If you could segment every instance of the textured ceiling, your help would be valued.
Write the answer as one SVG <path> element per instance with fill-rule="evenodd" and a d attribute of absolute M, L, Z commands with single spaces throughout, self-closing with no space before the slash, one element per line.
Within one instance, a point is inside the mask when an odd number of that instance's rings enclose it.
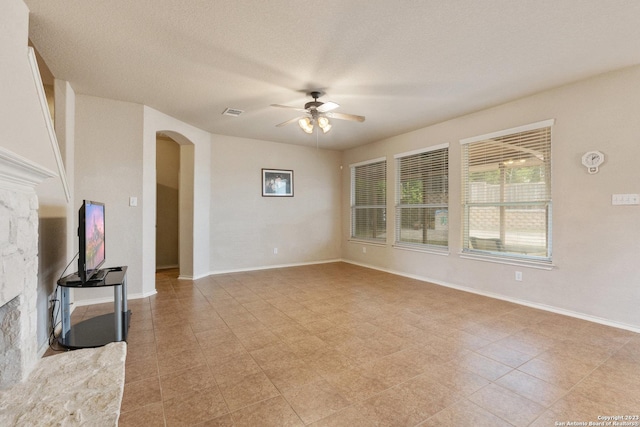
<path fill-rule="evenodd" d="M 31 11 L 30 37 L 56 78 L 69 81 L 76 92 L 144 104 L 212 133 L 315 146 L 316 135 L 306 135 L 294 124 L 276 129 L 275 125 L 298 115 L 296 111 L 269 107 L 273 103 L 302 107 L 310 99 L 305 93 L 312 89 L 323 89 L 327 94 L 319 100 L 340 103 L 336 112 L 366 115 L 365 123 L 334 120 L 332 132 L 318 136 L 320 148 L 345 149 L 409 131 L 607 71 L 640 64 L 640 2 L 636 0 L 453 0 L 449 1 L 331 0 L 312 2 L 297 0 L 121 0 L 99 1 L 75 0 L 24 0 Z M 221 115 L 227 106 L 246 111 L 238 118 Z"/>

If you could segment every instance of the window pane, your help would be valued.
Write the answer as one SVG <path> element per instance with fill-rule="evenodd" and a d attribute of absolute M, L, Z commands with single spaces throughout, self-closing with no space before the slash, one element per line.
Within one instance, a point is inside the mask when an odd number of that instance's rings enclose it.
<path fill-rule="evenodd" d="M 445 148 L 437 148 L 414 154 L 397 157 L 398 182 L 397 187 L 396 222 L 396 244 L 421 245 L 432 245 L 448 248 L 448 146 Z"/>
<path fill-rule="evenodd" d="M 470 249 L 492 252 L 499 252 L 534 256 L 539 257 L 548 257 L 547 226 L 548 208 L 544 205 L 520 205 L 516 207 L 510 206 L 486 206 L 469 208 L 469 237 Z"/>
<path fill-rule="evenodd" d="M 440 208 L 400 208 L 400 220 L 399 241 L 402 242 L 416 244 L 426 244 L 442 246 L 448 246 L 448 212 L 446 207 Z"/>
<path fill-rule="evenodd" d="M 380 161 L 352 167 L 352 212 L 351 237 L 370 240 L 382 241 L 386 241 L 386 161 Z"/>
<path fill-rule="evenodd" d="M 386 210 L 383 208 L 355 208 L 354 228 L 353 237 L 365 239 L 386 240 Z"/>
<path fill-rule="evenodd" d="M 474 142 L 463 145 L 463 251 L 510 255 L 551 261 L 551 127 L 546 126 Z"/>
<path fill-rule="evenodd" d="M 540 201 L 545 201 L 549 198 L 544 165 L 543 166 L 526 167 L 500 168 L 478 172 L 470 171 L 468 202 L 473 203 L 523 202 Z"/>

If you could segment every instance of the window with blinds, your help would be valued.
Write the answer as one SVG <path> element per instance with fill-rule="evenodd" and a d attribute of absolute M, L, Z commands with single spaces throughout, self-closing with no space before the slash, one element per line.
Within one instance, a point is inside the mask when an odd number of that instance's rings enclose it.
<path fill-rule="evenodd" d="M 396 245 L 420 248 L 447 249 L 448 243 L 448 143 L 420 151 L 396 155 L 397 184 L 396 193 Z"/>
<path fill-rule="evenodd" d="M 351 188 L 352 192 L 351 203 L 351 238 L 382 242 L 386 242 L 386 159 L 383 158 L 351 166 Z"/>
<path fill-rule="evenodd" d="M 543 262 L 551 262 L 552 199 L 551 194 L 551 131 L 554 120 L 550 120 L 461 141 L 463 160 L 463 252 L 515 258 Z"/>

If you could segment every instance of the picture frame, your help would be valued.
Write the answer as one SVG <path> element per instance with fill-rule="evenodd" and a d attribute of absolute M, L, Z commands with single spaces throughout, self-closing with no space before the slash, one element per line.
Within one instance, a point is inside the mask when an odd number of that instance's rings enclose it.
<path fill-rule="evenodd" d="M 275 169 L 262 168 L 262 197 L 293 197 L 293 183 L 293 170 Z"/>

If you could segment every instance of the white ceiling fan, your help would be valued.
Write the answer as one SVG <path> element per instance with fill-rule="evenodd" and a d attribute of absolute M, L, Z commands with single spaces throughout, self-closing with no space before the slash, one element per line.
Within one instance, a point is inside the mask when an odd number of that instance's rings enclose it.
<path fill-rule="evenodd" d="M 292 123 L 297 122 L 303 131 L 310 134 L 313 133 L 314 125 L 316 123 L 325 134 L 332 128 L 329 119 L 337 119 L 361 122 L 364 122 L 365 117 L 357 115 L 333 112 L 340 105 L 330 101 L 324 103 L 317 100 L 324 94 L 319 91 L 313 91 L 308 94 L 315 100 L 306 103 L 303 108 L 289 106 L 277 104 L 271 104 L 272 107 L 291 109 L 305 113 L 305 114 L 276 125 L 278 128 Z"/>

